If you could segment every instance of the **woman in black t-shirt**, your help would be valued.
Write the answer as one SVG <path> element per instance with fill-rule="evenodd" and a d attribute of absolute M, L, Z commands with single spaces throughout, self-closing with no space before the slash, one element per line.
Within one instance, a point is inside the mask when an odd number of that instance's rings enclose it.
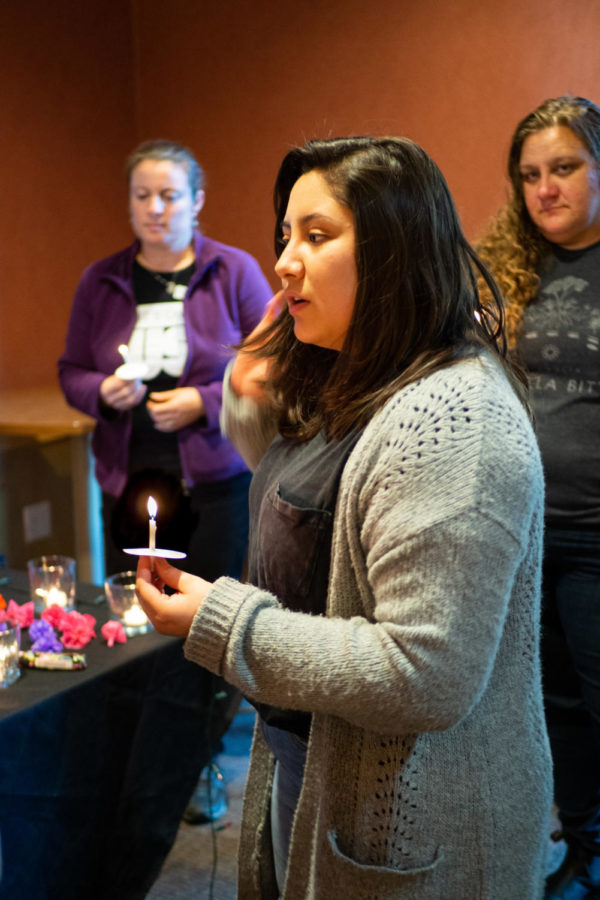
<path fill-rule="evenodd" d="M 512 140 L 508 168 L 512 189 L 511 201 L 502 209 L 478 248 L 507 297 L 508 337 L 530 375 L 535 416 L 546 479 L 546 530 L 543 587 L 543 627 L 542 648 L 546 711 L 555 769 L 555 800 L 563 829 L 556 836 L 565 837 L 569 850 L 560 868 L 547 879 L 546 898 L 600 897 L 600 345 L 600 108 L 585 98 L 566 96 L 546 101 L 519 123 Z"/>

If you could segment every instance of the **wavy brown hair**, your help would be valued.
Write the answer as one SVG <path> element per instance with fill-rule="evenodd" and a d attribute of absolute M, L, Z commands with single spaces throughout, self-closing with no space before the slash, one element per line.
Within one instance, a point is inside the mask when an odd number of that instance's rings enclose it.
<path fill-rule="evenodd" d="M 378 409 L 399 389 L 439 369 L 486 349 L 502 362 L 517 393 L 525 400 L 523 380 L 516 376 L 508 361 L 504 337 L 502 298 L 494 280 L 465 239 L 447 183 L 434 161 L 418 145 L 405 138 L 350 137 L 312 141 L 287 153 L 280 168 L 274 189 L 276 254 L 283 250 L 281 226 L 294 183 L 304 174 L 316 169 L 323 176 L 336 199 L 353 212 L 358 282 L 353 315 L 340 353 L 300 342 L 295 336 L 293 319 L 285 310 L 271 327 L 268 340 L 261 346 L 245 344 L 259 355 L 274 358 L 271 389 L 279 405 L 281 434 L 307 440 L 324 427 L 329 436 L 338 438 L 366 424 Z M 491 299 L 485 309 L 480 302 L 476 274 L 484 280 Z"/>
<path fill-rule="evenodd" d="M 575 134 L 600 166 L 600 108 L 586 98 L 566 95 L 546 100 L 519 122 L 511 140 L 507 167 L 510 184 L 509 201 L 500 210 L 477 245 L 478 253 L 492 272 L 506 300 L 506 327 L 509 346 L 514 348 L 522 323 L 525 308 L 535 295 L 539 284 L 538 272 L 542 260 L 549 254 L 552 245 L 540 233 L 532 221 L 525 205 L 520 168 L 520 160 L 524 142 L 530 135 L 554 126 L 566 126 Z M 480 285 L 484 299 L 489 297 L 485 285 Z"/>

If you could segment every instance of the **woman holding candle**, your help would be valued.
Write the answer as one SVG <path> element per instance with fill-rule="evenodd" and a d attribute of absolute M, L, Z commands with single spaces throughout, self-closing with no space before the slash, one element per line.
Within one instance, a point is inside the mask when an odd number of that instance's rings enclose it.
<path fill-rule="evenodd" d="M 158 631 L 187 636 L 185 655 L 237 685 L 260 711 L 246 793 L 239 866 L 239 897 L 245 900 L 272 898 L 469 898 L 533 900 L 541 895 L 551 797 L 551 765 L 542 705 L 538 648 L 543 478 L 522 380 L 505 357 L 500 293 L 463 236 L 445 180 L 431 159 L 413 142 L 399 138 L 351 138 L 312 142 L 286 155 L 275 185 L 277 275 L 282 279 L 281 314 L 274 305 L 237 357 L 226 389 L 223 424 L 255 469 L 250 498 L 251 524 L 248 585 L 223 577 L 213 584 L 157 559 L 153 576 L 148 557 L 140 560 L 136 590 Z M 495 300 L 484 310 L 479 301 L 475 276 L 480 271 Z"/>
<path fill-rule="evenodd" d="M 554 836 L 566 839 L 568 850 L 563 862 L 548 878 L 546 898 L 600 898 L 600 368 L 598 358 L 600 330 L 600 107 L 584 97 L 565 96 L 547 100 L 517 124 L 507 160 L 512 195 L 480 243 L 480 252 L 496 276 L 507 299 L 508 333 L 511 346 L 530 373 L 537 432 L 544 463 L 547 487 L 542 616 L 542 651 L 546 712 L 554 764 L 555 798 L 562 827 Z"/>
<path fill-rule="evenodd" d="M 172 483 L 178 502 L 180 489 L 188 496 L 196 523 L 185 547 L 192 571 L 241 576 L 247 541 L 246 509 L 249 474 L 242 460 L 219 429 L 222 377 L 229 356 L 226 348 L 247 336 L 257 323 L 272 292 L 257 264 L 247 253 L 209 239 L 194 228 L 204 202 L 204 173 L 189 150 L 168 140 L 141 144 L 128 158 L 130 221 L 137 240 L 128 248 L 89 267 L 83 275 L 75 295 L 64 352 L 59 362 L 59 379 L 69 404 L 96 418 L 93 442 L 97 477 L 102 490 L 106 565 L 107 574 L 129 568 L 132 560 L 122 553 L 123 546 L 139 546 L 147 532 L 146 502 L 150 493 L 158 502 L 163 540 L 168 541 L 174 499 L 167 494 Z M 114 372 L 123 361 L 120 349 L 126 348 L 127 364 L 145 364 L 149 374 L 144 378 L 124 379 Z M 122 517 L 132 509 L 138 540 L 127 545 Z M 123 535 L 116 545 L 112 532 Z"/>
<path fill-rule="evenodd" d="M 215 241 L 197 231 L 196 222 L 205 200 L 203 171 L 189 149 L 167 140 L 144 142 L 130 155 L 127 165 L 130 221 L 136 239 L 129 247 L 88 267 L 84 272 L 75 295 L 64 352 L 59 361 L 59 378 L 68 403 L 97 419 L 92 444 L 103 502 L 102 511 L 107 575 L 132 568 L 133 558 L 122 553 L 122 547 L 146 546 L 148 538 L 147 496 L 155 497 L 162 545 L 186 551 L 189 570 L 205 575 L 241 577 L 247 546 L 249 473 L 245 463 L 219 429 L 223 372 L 231 353 L 227 348 L 245 338 L 259 321 L 272 292 L 256 261 L 242 250 Z M 146 367 L 145 377 L 126 377 L 131 366 Z M 126 358 L 125 370 L 116 371 Z"/>

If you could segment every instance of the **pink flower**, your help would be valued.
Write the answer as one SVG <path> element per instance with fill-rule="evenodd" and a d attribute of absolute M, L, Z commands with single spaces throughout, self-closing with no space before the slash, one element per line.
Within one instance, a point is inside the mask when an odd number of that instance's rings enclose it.
<path fill-rule="evenodd" d="M 94 629 L 96 622 L 95 618 L 89 614 L 81 614 L 76 611 L 70 611 L 64 618 L 60 626 L 62 633 L 62 641 L 65 649 L 79 649 L 87 645 L 92 638 L 96 637 Z"/>
<path fill-rule="evenodd" d="M 13 625 L 19 624 L 23 628 L 28 628 L 34 620 L 34 609 L 33 600 L 20 605 L 11 599 L 8 604 L 6 612 L 6 619 Z"/>
<path fill-rule="evenodd" d="M 54 628 L 61 630 L 62 628 L 63 621 L 68 614 L 64 608 L 57 604 L 52 604 L 41 612 L 41 619 L 46 621 Z"/>
<path fill-rule="evenodd" d="M 109 647 L 113 646 L 115 642 L 121 643 L 125 643 L 127 639 L 123 626 L 120 622 L 111 620 L 107 622 L 102 626 L 101 631 L 102 635 L 106 640 Z"/>

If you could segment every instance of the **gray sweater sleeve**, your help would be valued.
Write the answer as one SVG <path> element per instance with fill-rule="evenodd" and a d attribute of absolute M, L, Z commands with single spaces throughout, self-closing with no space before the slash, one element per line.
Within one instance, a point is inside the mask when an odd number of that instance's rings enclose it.
<path fill-rule="evenodd" d="M 401 392 L 369 426 L 351 456 L 343 476 L 337 508 L 327 618 L 283 610 L 275 597 L 252 586 L 219 578 L 195 617 L 185 648 L 187 657 L 222 675 L 252 698 L 281 707 L 333 714 L 361 727 L 391 733 L 445 729 L 460 721 L 481 697 L 492 671 L 520 562 L 524 555 L 532 519 L 544 496 L 539 459 L 533 436 L 515 398 L 495 404 L 482 397 L 478 380 L 470 389 L 453 367 L 434 385 Z"/>
<path fill-rule="evenodd" d="M 231 440 L 251 471 L 255 470 L 261 458 L 277 432 L 277 426 L 268 406 L 264 406 L 249 398 L 238 396 L 231 387 L 231 369 L 235 361 L 231 360 L 226 369 L 223 381 L 222 402 L 220 418 L 220 425 L 222 433 Z"/>

